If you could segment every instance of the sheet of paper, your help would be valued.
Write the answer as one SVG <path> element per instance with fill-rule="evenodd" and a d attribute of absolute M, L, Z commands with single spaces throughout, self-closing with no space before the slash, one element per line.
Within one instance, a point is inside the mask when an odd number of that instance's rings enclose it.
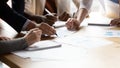
<path fill-rule="evenodd" d="M 63 43 L 63 46 L 59 48 L 51 49 L 47 50 L 33 51 L 24 51 L 14 52 L 15 55 L 25 58 L 32 58 L 30 59 L 35 60 L 39 61 L 37 60 L 42 61 L 53 61 L 54 59 L 54 61 L 69 60 L 77 60 L 81 57 L 85 57 L 82 55 L 85 55 L 87 53 L 85 49 L 81 48 L 77 48 L 72 46 L 64 45 Z"/>
<path fill-rule="evenodd" d="M 46 40 L 45 41 L 41 41 L 34 43 L 36 44 L 30 45 L 32 46 L 25 49 L 25 50 L 32 51 L 41 50 L 54 48 L 61 47 L 63 45 L 54 41 Z"/>
<path fill-rule="evenodd" d="M 105 37 L 120 37 L 120 30 L 106 30 L 104 34 L 103 32 L 104 36 Z"/>
<path fill-rule="evenodd" d="M 79 37 L 81 36 L 70 36 L 72 37 L 68 36 L 70 37 L 60 38 L 56 40 L 53 40 L 60 43 L 62 43 L 62 47 L 50 49 L 45 50 L 31 51 L 24 51 L 14 52 L 14 54 L 23 58 L 31 58 L 31 60 L 36 61 L 54 61 L 69 60 L 75 60 L 73 61 L 82 60 L 79 58 L 82 58 L 86 56 L 87 51 L 86 49 L 92 48 L 96 48 L 104 46 L 111 44 L 112 44 L 112 42 L 104 39 L 89 37 L 85 36 Z"/>
<path fill-rule="evenodd" d="M 68 36 L 75 33 L 77 31 L 70 31 L 66 29 L 68 28 L 64 27 L 60 27 L 62 28 L 58 28 L 57 27 L 56 32 L 59 38 L 60 36 L 60 38 Z"/>
<path fill-rule="evenodd" d="M 56 41 L 63 43 L 69 44 L 70 45 L 79 47 L 88 48 L 88 49 L 91 48 L 95 48 L 105 46 L 111 44 L 112 42 L 104 39 L 91 37 L 87 36 L 74 36 L 72 37 L 67 37 L 63 39 L 59 39 Z"/>
<path fill-rule="evenodd" d="M 82 59 L 79 58 L 82 58 L 86 56 L 87 55 L 87 51 L 86 49 L 96 48 L 104 46 L 111 44 L 112 44 L 112 42 L 104 39 L 95 38 L 91 37 L 83 37 L 76 36 L 72 37 L 67 37 L 61 40 L 60 39 L 55 41 L 63 42 L 62 45 L 62 47 L 58 48 L 49 49 L 45 50 L 33 51 L 24 51 L 14 52 L 15 55 L 25 58 L 31 58 L 31 60 L 36 61 L 61 61 L 61 60 L 63 61 L 68 60 L 72 60 L 77 61 Z"/>
<path fill-rule="evenodd" d="M 64 21 L 58 21 L 54 23 L 56 24 L 52 25 L 55 27 L 56 31 L 57 34 L 59 38 L 68 36 L 76 32 L 74 31 L 70 31 L 66 28 L 68 27 L 65 27 L 66 22 Z"/>
<path fill-rule="evenodd" d="M 112 26 L 89 26 L 87 27 L 85 32 L 82 36 L 84 35 L 85 36 L 98 37 L 120 37 L 120 29 L 119 31 L 116 27 Z"/>
<path fill-rule="evenodd" d="M 54 25 L 52 25 L 56 28 L 62 27 L 65 26 L 66 22 L 64 21 L 56 21 Z"/>

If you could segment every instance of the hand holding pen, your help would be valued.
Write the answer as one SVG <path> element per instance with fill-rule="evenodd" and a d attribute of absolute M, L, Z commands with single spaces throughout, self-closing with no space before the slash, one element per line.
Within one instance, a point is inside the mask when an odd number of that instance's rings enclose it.
<path fill-rule="evenodd" d="M 45 8 L 45 10 L 49 15 L 54 16 L 49 10 Z M 58 36 L 56 32 L 54 33 L 57 37 Z M 56 16 L 56 20 L 57 22 L 57 18 Z"/>
<path fill-rule="evenodd" d="M 42 34 L 45 34 L 49 36 L 52 35 L 56 34 L 56 30 L 52 27 L 49 25 L 45 23 L 40 23 L 42 24 L 38 24 L 37 27 L 38 28 L 42 30 Z"/>
<path fill-rule="evenodd" d="M 52 16 L 54 16 L 49 10 L 45 8 L 45 11 Z"/>

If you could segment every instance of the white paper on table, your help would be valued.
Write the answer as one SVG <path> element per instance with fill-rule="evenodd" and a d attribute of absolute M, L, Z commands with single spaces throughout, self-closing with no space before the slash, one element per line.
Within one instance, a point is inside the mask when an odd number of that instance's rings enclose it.
<path fill-rule="evenodd" d="M 87 52 L 85 49 L 88 48 L 95 48 L 105 46 L 110 44 L 113 42 L 103 39 L 96 38 L 90 37 L 83 37 L 85 36 L 81 37 L 77 36 L 71 36 L 73 37 L 68 37 L 62 38 L 55 40 L 54 41 L 62 43 L 62 47 L 58 48 L 49 49 L 45 50 L 33 51 L 24 51 L 14 52 L 15 55 L 25 58 L 30 58 L 35 61 L 35 60 L 40 61 L 54 61 L 69 60 L 73 60 L 77 61 L 81 59 L 80 58 L 86 57 L 85 56 Z M 67 44 L 64 44 L 65 43 Z"/>
<path fill-rule="evenodd" d="M 65 24 L 68 22 L 64 21 L 56 21 L 54 25 L 53 23 L 53 27 L 57 28 L 61 27 L 65 27 Z M 89 21 L 86 19 L 84 20 L 83 21 L 80 26 L 87 26 L 89 24 L 87 22 Z"/>
<path fill-rule="evenodd" d="M 50 40 L 52 41 L 49 40 L 45 40 L 47 41 L 41 41 L 34 43 L 36 44 L 30 45 L 32 46 L 25 49 L 26 50 L 30 51 L 41 50 L 54 48 L 61 47 L 61 44 L 57 42 Z"/>
<path fill-rule="evenodd" d="M 79 47 L 90 48 L 95 48 L 104 46 L 108 45 L 113 43 L 112 42 L 104 39 L 91 37 L 87 36 L 74 36 L 72 37 L 67 37 L 63 39 L 58 39 L 57 42 L 65 43 L 70 45 Z"/>
<path fill-rule="evenodd" d="M 66 23 L 65 21 L 56 21 L 55 24 L 52 25 L 56 28 L 63 27 L 64 27 Z"/>
<path fill-rule="evenodd" d="M 62 47 L 53 49 L 46 50 L 34 51 L 24 51 L 14 52 L 14 54 L 23 58 L 31 58 L 32 60 L 41 61 L 52 61 L 52 60 L 56 61 L 57 59 L 57 61 L 66 60 L 77 60 L 81 57 L 85 57 L 83 56 L 87 53 L 85 49 L 81 48 L 77 48 L 72 46 L 64 45 Z"/>
<path fill-rule="evenodd" d="M 34 52 L 40 51 L 53 49 L 58 48 L 62 46 L 63 45 L 59 43 L 52 40 L 47 40 L 45 41 L 36 42 L 35 44 L 31 45 L 31 47 L 29 47 L 24 50 L 16 52 L 12 52 L 15 54 L 21 57 L 25 58 L 32 57 L 30 56 L 35 55 L 31 53 Z M 29 53 L 30 53 L 30 54 L 29 55 Z"/>
<path fill-rule="evenodd" d="M 104 34 L 103 32 L 104 36 L 105 37 L 120 37 L 120 30 L 106 30 Z"/>
<path fill-rule="evenodd" d="M 66 28 L 68 27 L 65 27 L 66 22 L 64 21 L 56 21 L 54 25 L 52 25 L 56 28 L 56 32 L 59 38 L 68 36 L 75 33 L 76 32 L 78 31 L 71 31 Z M 87 20 L 88 19 L 85 19 L 80 26 L 80 27 L 83 26 L 87 26 L 88 25 Z M 60 27 L 60 28 L 59 29 L 59 27 Z"/>
<path fill-rule="evenodd" d="M 62 28 L 58 28 L 57 27 L 56 32 L 59 38 L 60 37 L 65 37 L 70 35 L 76 32 L 77 31 L 70 31 L 65 27 L 60 27 Z"/>

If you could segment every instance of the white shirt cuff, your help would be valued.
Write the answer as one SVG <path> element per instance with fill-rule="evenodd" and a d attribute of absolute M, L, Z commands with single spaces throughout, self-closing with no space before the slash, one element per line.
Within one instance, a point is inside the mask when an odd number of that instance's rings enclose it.
<path fill-rule="evenodd" d="M 92 5 L 93 0 L 80 0 L 80 8 L 84 8 L 89 11 Z"/>
<path fill-rule="evenodd" d="M 29 23 L 30 21 L 28 18 L 22 28 L 22 31 L 24 31 Z"/>

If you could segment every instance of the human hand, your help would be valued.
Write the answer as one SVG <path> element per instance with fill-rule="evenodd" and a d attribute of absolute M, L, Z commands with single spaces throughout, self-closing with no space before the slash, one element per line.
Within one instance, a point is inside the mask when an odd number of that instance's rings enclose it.
<path fill-rule="evenodd" d="M 67 21 L 66 26 L 68 30 L 79 30 L 79 25 L 80 25 L 79 21 L 74 18 L 69 18 Z"/>
<path fill-rule="evenodd" d="M 4 36 L 0 36 L 0 40 L 5 41 L 10 40 L 12 39 Z"/>
<path fill-rule="evenodd" d="M 43 17 L 43 22 L 44 22 L 50 25 L 51 26 L 57 21 L 57 17 L 56 14 L 50 15 L 51 14 L 46 14 L 44 18 Z"/>
<path fill-rule="evenodd" d="M 77 12 L 74 12 L 72 17 L 75 18 L 77 18 L 79 13 L 78 9 Z M 88 15 L 90 14 L 86 15 L 86 19 L 87 18 L 91 17 Z"/>
<path fill-rule="evenodd" d="M 41 23 L 40 25 L 39 23 L 37 27 L 41 29 L 43 34 L 47 34 L 48 36 L 53 35 L 56 33 L 56 30 L 49 25 L 45 23 Z"/>
<path fill-rule="evenodd" d="M 51 27 L 51 26 L 46 23 L 42 22 L 43 23 L 38 24 L 32 21 L 29 21 L 29 23 L 25 29 L 25 30 L 29 31 L 28 30 L 35 28 L 38 28 L 42 30 L 42 34 L 47 34 L 48 36 L 52 35 L 56 33 L 55 29 Z"/>
<path fill-rule="evenodd" d="M 32 44 L 41 40 L 42 31 L 38 28 L 33 28 L 35 29 L 31 29 L 24 37 L 28 44 L 28 45 L 32 45 Z"/>
<path fill-rule="evenodd" d="M 111 27 L 112 26 L 115 26 L 120 27 L 120 18 L 116 19 L 115 19 L 110 22 Z"/>
<path fill-rule="evenodd" d="M 57 18 L 59 18 L 59 20 L 63 21 L 67 21 L 67 19 L 71 17 L 69 13 L 65 12 Z"/>
<path fill-rule="evenodd" d="M 51 26 L 57 21 L 57 17 L 56 14 L 50 15 L 51 14 L 47 14 L 43 16 L 41 15 L 32 15 L 30 18 L 30 20 L 34 21 L 38 24 L 40 24 L 42 22 L 49 24 Z"/>

